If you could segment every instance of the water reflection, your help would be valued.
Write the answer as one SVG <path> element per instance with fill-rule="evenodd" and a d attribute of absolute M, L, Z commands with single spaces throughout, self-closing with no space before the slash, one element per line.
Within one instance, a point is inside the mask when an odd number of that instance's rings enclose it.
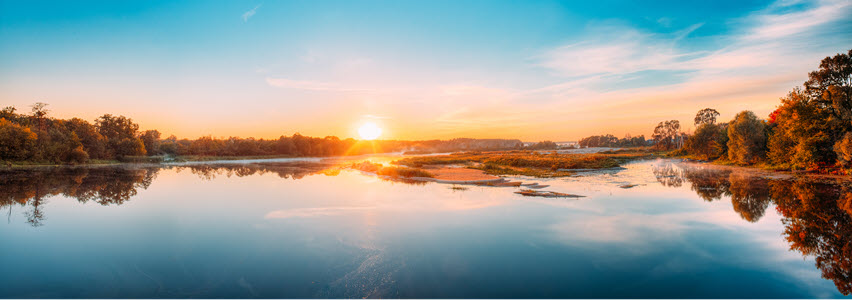
<path fill-rule="evenodd" d="M 765 213 L 770 204 L 774 204 L 785 226 L 783 235 L 790 245 L 790 249 L 799 252 L 803 255 L 815 257 L 816 266 L 822 273 L 823 278 L 832 280 L 840 292 L 845 295 L 852 293 L 852 204 L 852 189 L 846 184 L 828 179 L 806 178 L 771 179 L 759 172 L 721 168 L 712 168 L 698 165 L 664 162 L 654 166 L 653 171 L 658 181 L 664 186 L 677 187 L 688 183 L 697 195 L 708 202 L 718 200 L 725 196 L 730 197 L 733 208 L 747 222 L 757 222 Z"/>
<path fill-rule="evenodd" d="M 7 209 L 9 221 L 15 204 L 28 208 L 24 213 L 27 223 L 34 227 L 43 226 L 46 219 L 44 208 L 48 197 L 60 195 L 85 203 L 91 201 L 104 205 L 122 205 L 136 195 L 139 189 L 147 189 L 154 180 L 158 172 L 163 169 L 174 169 L 179 172 L 187 170 L 203 180 L 212 180 L 218 176 L 239 177 L 268 174 L 273 174 L 286 179 L 300 179 L 308 175 L 320 173 L 330 176 L 336 176 L 340 170 L 327 163 L 255 163 L 251 164 L 221 164 L 154 167 L 60 167 L 52 168 L 0 170 L 0 209 Z"/>
<path fill-rule="evenodd" d="M 285 273 L 293 280 L 306 280 L 303 272 L 317 272 L 328 286 L 311 289 L 312 282 L 304 283 L 302 296 L 390 296 L 424 285 L 415 278 L 443 278 L 425 271 L 435 264 L 431 258 L 452 260 L 446 266 L 483 266 L 508 267 L 535 262 L 522 277 L 546 273 L 547 267 L 560 265 L 547 260 L 535 261 L 550 247 L 553 260 L 573 257 L 535 234 L 565 216 L 581 221 L 563 229 L 575 233 L 600 232 L 592 240 L 646 240 L 661 228 L 699 231 L 678 222 L 667 223 L 663 216 L 646 211 L 619 218 L 621 211 L 653 206 L 643 187 L 629 190 L 616 189 L 616 199 L 602 197 L 592 189 L 584 190 L 590 195 L 586 200 L 572 202 L 537 199 L 516 199 L 504 188 L 475 188 L 463 192 L 444 186 L 373 185 L 357 191 L 364 182 L 378 182 L 349 171 L 336 178 L 306 177 L 313 174 L 336 176 L 341 172 L 336 163 L 314 162 L 276 163 L 258 162 L 139 167 L 58 168 L 0 171 L 0 208 L 8 210 L 10 221 L 14 208 L 23 207 L 26 224 L 36 227 L 49 223 L 49 213 L 55 213 L 55 223 L 61 223 L 62 211 L 45 211 L 47 200 L 59 195 L 85 203 L 115 206 L 126 204 L 160 177 L 156 190 L 171 183 L 174 189 L 163 189 L 171 195 L 183 188 L 186 181 L 208 184 L 215 179 L 269 175 L 263 182 L 276 184 L 274 188 L 259 184 L 260 180 L 239 182 L 238 193 L 222 195 L 222 202 L 206 201 L 210 194 L 198 187 L 189 190 L 197 199 L 164 199 L 139 195 L 138 204 L 164 201 L 166 208 L 147 213 L 143 228 L 165 223 L 175 227 L 195 229 L 190 236 L 205 236 L 229 231 L 231 239 L 240 239 L 244 245 L 239 251 L 218 242 L 204 242 L 204 249 L 227 259 L 232 251 L 266 259 L 255 266 L 241 270 L 256 277 L 239 278 L 238 286 L 267 291 L 276 284 L 261 285 L 264 279 L 281 275 L 280 270 L 263 266 L 281 260 L 275 249 L 295 249 L 308 244 L 302 258 L 314 252 L 336 259 L 318 267 L 305 266 L 297 272 Z M 852 289 L 852 189 L 844 184 L 815 180 L 770 178 L 761 173 L 661 161 L 650 168 L 645 162 L 638 177 L 599 175 L 608 180 L 642 179 L 644 183 L 658 182 L 669 189 L 650 184 L 654 188 L 672 192 L 675 188 L 699 196 L 694 203 L 704 207 L 716 206 L 730 200 L 734 211 L 751 227 L 762 219 L 774 219 L 776 215 L 767 209 L 776 209 L 784 227 L 775 227 L 795 253 L 815 258 L 816 268 L 846 296 Z M 150 240 L 144 240 L 138 231 L 126 235 L 130 241 L 165 241 L 157 253 L 175 256 L 171 245 L 196 245 L 202 242 L 180 244 L 184 238 L 161 238 L 179 231 L 166 227 Z M 465 241 L 486 236 L 508 234 L 504 242 L 477 249 Z M 189 225 L 180 227 L 156 217 L 173 210 L 194 218 L 174 218 Z M 217 218 L 236 208 L 251 210 L 250 214 L 229 216 L 228 223 Z M 228 206 L 245 194 L 260 195 L 247 205 Z M 576 188 L 577 184 L 565 179 L 552 179 L 549 183 L 557 187 Z M 206 270 L 213 258 L 198 255 L 198 270 Z M 423 230 L 430 226 L 443 227 L 453 223 L 464 230 Z M 325 274 L 332 265 L 341 268 L 354 275 Z M 662 204 L 667 207 L 684 203 L 689 197 L 676 197 Z M 392 286 L 400 290 L 363 291 L 370 286 Z M 478 229 L 477 234 L 446 237 L 438 234 L 465 232 Z M 534 246 L 536 252 L 523 252 L 519 240 Z M 625 234 L 606 229 L 621 226 L 634 230 Z M 280 184 L 278 178 L 300 180 L 298 184 Z M 511 285 L 522 278 L 509 277 L 499 285 Z M 653 246 L 675 253 L 679 251 L 656 242 Z M 445 249 L 469 249 L 471 253 L 441 252 Z M 582 270 L 583 263 L 574 261 L 563 264 Z M 578 248 L 585 239 L 572 239 L 571 248 Z M 419 231 L 436 238 L 423 243 Z M 549 282 L 541 287 L 564 286 L 563 282 Z M 702 262 L 699 257 L 684 264 L 696 265 Z M 644 257 L 627 256 L 633 264 Z M 617 256 L 602 247 L 603 256 Z M 548 207 L 543 209 L 529 203 L 545 203 Z M 118 216 L 117 209 L 100 212 Z M 304 259 L 292 263 L 312 262 L 325 261 Z M 125 249 L 128 258 L 139 254 Z M 482 257 L 500 258 L 497 264 Z M 205 203 L 217 203 L 203 209 L 197 208 Z M 161 274 L 174 275 L 174 270 L 166 269 Z M 434 279 L 433 287 L 447 283 Z M 541 295 L 573 295 L 565 292 Z M 204 218 L 213 218 L 215 222 L 203 223 Z M 324 232 L 339 234 L 329 239 Z M 441 295 L 422 292 L 410 295 Z M 180 280 L 175 280 L 174 286 L 183 287 Z M 180 180 L 170 177 L 183 172 Z M 405 239 L 412 231 L 417 238 Z M 116 224 L 135 229 L 133 224 Z M 369 220 L 361 226 L 356 220 Z M 711 236 L 729 233 L 721 230 Z M 607 276 L 624 269 L 613 269 Z M 773 233 L 769 238 L 781 242 Z M 533 222 L 533 230 L 524 231 Z M 739 254 L 743 249 L 733 248 Z"/>
<path fill-rule="evenodd" d="M 82 203 L 93 201 L 103 205 L 121 205 L 136 195 L 139 188 L 145 189 L 150 185 L 160 168 L 136 168 L 132 169 L 108 167 L 110 168 L 51 168 L 34 170 L 10 170 L 0 171 L 0 203 L 0 209 L 7 207 L 11 218 L 12 206 L 16 204 L 30 208 L 25 213 L 27 223 L 35 227 L 44 225 L 45 215 L 43 208 L 46 198 L 57 195 L 73 198 Z"/>
<path fill-rule="evenodd" d="M 255 175 L 274 174 L 281 178 L 288 179 L 301 179 L 306 176 L 318 173 L 322 173 L 329 176 L 335 176 L 339 173 L 340 169 L 335 167 L 336 165 L 331 163 L 313 162 L 295 162 L 291 163 L 262 163 L 240 164 L 209 164 L 178 166 L 173 166 L 168 168 L 173 168 L 180 172 L 187 169 L 193 174 L 204 180 L 212 180 L 219 176 L 224 176 L 229 178 L 233 176 L 242 177 Z"/>

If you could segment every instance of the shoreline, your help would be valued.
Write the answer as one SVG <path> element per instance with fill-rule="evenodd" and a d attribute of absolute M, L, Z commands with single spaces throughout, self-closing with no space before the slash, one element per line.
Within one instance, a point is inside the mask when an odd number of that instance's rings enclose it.
<path fill-rule="evenodd" d="M 852 175 L 842 175 L 824 174 L 809 172 L 798 172 L 786 170 L 770 170 L 762 168 L 758 166 L 742 166 L 721 164 L 717 164 L 712 161 L 698 161 L 682 158 L 667 158 L 670 159 L 677 159 L 681 160 L 680 163 L 696 165 L 706 168 L 721 169 L 726 169 L 736 171 L 745 172 L 756 175 L 762 175 L 768 179 L 779 180 L 797 180 L 801 178 L 805 178 L 821 180 L 827 180 L 832 179 L 836 181 L 852 182 Z"/>

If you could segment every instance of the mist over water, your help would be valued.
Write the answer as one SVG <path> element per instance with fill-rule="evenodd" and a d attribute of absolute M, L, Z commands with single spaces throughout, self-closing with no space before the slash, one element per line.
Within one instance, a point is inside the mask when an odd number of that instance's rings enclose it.
<path fill-rule="evenodd" d="M 573 177 L 542 179 L 513 176 L 514 180 L 549 184 L 547 190 L 583 195 L 577 199 L 523 197 L 513 193 L 516 188 L 469 186 L 465 190 L 434 183 L 411 184 L 384 180 L 361 172 L 336 168 L 340 160 L 258 161 L 159 166 L 63 168 L 0 171 L 0 209 L 5 220 L 0 226 L 0 263 L 10 272 L 0 272 L 0 297 L 175 298 L 449 297 L 474 298 L 622 298 L 786 298 L 841 297 L 850 291 L 852 224 L 849 199 L 850 188 L 837 182 L 770 178 L 759 173 L 689 164 L 666 160 L 640 161 L 624 165 L 626 169 L 579 173 Z M 395 156 L 357 158 L 386 163 Z"/>

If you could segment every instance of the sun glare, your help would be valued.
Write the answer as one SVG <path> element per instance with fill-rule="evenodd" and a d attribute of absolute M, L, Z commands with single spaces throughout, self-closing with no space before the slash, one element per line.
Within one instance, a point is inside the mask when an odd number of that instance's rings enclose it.
<path fill-rule="evenodd" d="M 373 123 L 364 123 L 358 130 L 360 137 L 364 140 L 373 140 L 377 138 L 381 135 L 382 131 L 383 130 Z"/>

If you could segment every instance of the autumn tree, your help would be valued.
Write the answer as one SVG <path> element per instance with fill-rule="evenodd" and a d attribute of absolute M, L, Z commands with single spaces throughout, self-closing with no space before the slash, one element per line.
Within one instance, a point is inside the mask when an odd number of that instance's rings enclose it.
<path fill-rule="evenodd" d="M 145 155 L 146 151 L 143 143 L 138 137 L 138 125 L 130 119 L 123 116 L 115 116 L 106 114 L 96 119 L 96 126 L 99 133 L 107 140 L 107 148 L 110 155 L 115 157 L 128 156 Z"/>
<path fill-rule="evenodd" d="M 732 161 L 742 164 L 752 164 L 762 160 L 765 154 L 766 140 L 765 125 L 763 121 L 757 118 L 753 112 L 749 111 L 744 111 L 737 114 L 727 127 L 728 143 L 728 158 Z"/>
<path fill-rule="evenodd" d="M 849 166 L 852 161 L 852 132 L 847 132 L 834 146 L 834 150 L 837 156 L 838 163 L 845 166 Z"/>
<path fill-rule="evenodd" d="M 161 135 L 159 131 L 155 130 L 147 130 L 140 135 L 140 136 L 148 155 L 155 155 L 159 154 L 160 140 Z"/>
<path fill-rule="evenodd" d="M 100 134 L 95 126 L 84 120 L 77 118 L 73 118 L 65 122 L 66 128 L 73 132 L 79 139 L 82 145 L 83 150 L 85 151 L 90 158 L 99 159 L 107 158 L 107 148 L 106 139 Z"/>
<path fill-rule="evenodd" d="M 20 126 L 9 121 L 4 118 L 0 118 L 0 159 L 6 160 L 21 161 L 28 160 L 33 156 L 33 152 L 37 138 L 37 135 L 28 128 Z"/>
<path fill-rule="evenodd" d="M 827 57 L 821 61 L 819 69 L 809 73 L 809 78 L 804 84 L 804 89 L 795 89 L 782 99 L 782 103 L 771 115 L 772 132 L 769 138 L 769 160 L 775 164 L 784 164 L 789 162 L 793 168 L 817 168 L 821 165 L 831 165 L 837 161 L 838 153 L 834 151 L 836 143 L 841 143 L 846 133 L 852 131 L 852 79 L 852 50 L 845 54 L 838 54 L 833 57 Z"/>

